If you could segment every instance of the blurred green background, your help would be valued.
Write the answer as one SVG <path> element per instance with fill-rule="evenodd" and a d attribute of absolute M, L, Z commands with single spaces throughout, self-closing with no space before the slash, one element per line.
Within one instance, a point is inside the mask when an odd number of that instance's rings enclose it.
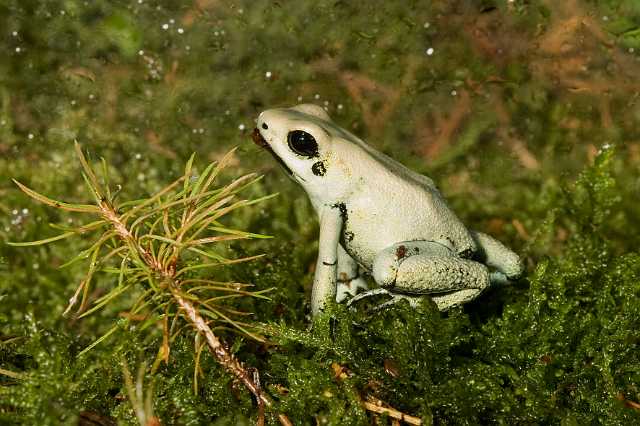
<path fill-rule="evenodd" d="M 113 324 L 121 306 L 77 322 L 60 316 L 83 273 L 82 265 L 63 271 L 55 269 L 86 246 L 82 240 L 29 249 L 8 247 L 4 242 L 40 239 L 56 234 L 49 222 L 79 223 L 84 219 L 35 204 L 12 184 L 12 177 L 49 196 L 80 202 L 89 201 L 72 146 L 77 140 L 95 161 L 103 156 L 112 167 L 112 180 L 123 187 L 121 199 L 134 199 L 153 193 L 177 177 L 193 151 L 199 168 L 239 146 L 226 180 L 254 170 L 266 177 L 249 191 L 254 196 L 278 192 L 279 197 L 233 215 L 230 225 L 275 236 L 272 240 L 225 246 L 236 254 L 267 252 L 264 260 L 223 272 L 263 288 L 277 286 L 272 302 L 255 302 L 256 320 L 281 324 L 280 347 L 266 347 L 229 336 L 239 357 L 260 370 L 264 384 L 296 424 L 368 424 L 374 420 L 358 403 L 360 396 L 370 393 L 401 410 L 435 424 L 636 424 L 640 421 L 640 257 L 640 173 L 640 2 L 635 0 L 381 1 L 150 1 L 0 0 L 0 246 L 0 368 L 21 374 L 21 379 L 0 374 L 0 422 L 4 424 L 136 424 L 124 391 L 119 360 L 124 355 L 133 366 L 154 356 L 162 332 L 141 333 L 130 327 L 81 359 L 75 355 Z M 382 151 L 435 180 L 465 224 L 501 239 L 526 258 L 529 277 L 512 287 L 493 291 L 463 309 L 440 315 L 429 305 L 417 312 L 401 305 L 373 318 L 342 311 L 341 332 L 332 345 L 307 339 L 308 299 L 318 231 L 316 219 L 303 191 L 285 176 L 270 156 L 251 143 L 249 136 L 260 110 L 304 102 L 323 105 L 335 121 Z M 199 394 L 192 392 L 193 363 L 191 343 L 185 340 L 172 349 L 172 361 L 156 376 L 155 409 L 163 424 L 235 424 L 255 420 L 256 410 L 242 388 L 233 386 L 209 356 Z M 335 378 L 331 363 L 347 366 L 354 376 L 344 382 Z M 401 373 L 389 374 L 388 359 Z"/>

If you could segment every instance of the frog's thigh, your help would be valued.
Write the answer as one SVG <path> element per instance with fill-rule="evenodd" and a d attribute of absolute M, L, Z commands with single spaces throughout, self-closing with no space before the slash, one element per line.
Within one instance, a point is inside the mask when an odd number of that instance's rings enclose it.
<path fill-rule="evenodd" d="M 459 290 L 471 290 L 467 296 L 459 295 L 466 301 L 472 292 L 476 296 L 489 286 L 489 274 L 486 266 L 477 262 L 460 258 L 448 248 L 438 243 L 425 241 L 414 241 L 396 244 L 384 250 L 376 256 L 373 267 L 374 278 L 378 284 L 389 290 L 401 293 L 434 295 L 438 293 L 449 293 Z"/>
<path fill-rule="evenodd" d="M 360 267 L 357 263 L 344 249 L 340 244 L 337 251 L 337 283 L 336 301 L 339 303 L 351 296 L 355 296 L 360 288 L 364 290 L 368 288 L 364 279 L 359 272 Z"/>

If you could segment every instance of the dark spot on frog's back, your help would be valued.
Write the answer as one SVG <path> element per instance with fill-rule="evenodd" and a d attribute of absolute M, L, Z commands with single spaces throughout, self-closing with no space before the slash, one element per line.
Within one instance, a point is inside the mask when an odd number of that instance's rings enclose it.
<path fill-rule="evenodd" d="M 326 172 L 326 168 L 323 162 L 319 161 L 313 164 L 311 169 L 314 175 L 319 176 L 324 176 Z"/>
<path fill-rule="evenodd" d="M 402 245 L 401 245 L 397 247 L 396 252 L 396 258 L 398 259 L 402 259 L 406 256 L 407 252 L 407 250 L 406 246 Z"/>
<path fill-rule="evenodd" d="M 349 242 L 353 241 L 354 237 L 355 236 L 353 232 L 349 231 L 347 231 L 344 233 L 344 237 L 347 242 Z"/>

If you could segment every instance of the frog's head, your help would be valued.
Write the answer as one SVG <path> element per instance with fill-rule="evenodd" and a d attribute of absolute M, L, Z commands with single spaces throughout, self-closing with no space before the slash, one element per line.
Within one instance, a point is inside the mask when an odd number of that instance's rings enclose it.
<path fill-rule="evenodd" d="M 310 104 L 304 104 L 289 108 L 282 108 L 266 110 L 259 115 L 252 137 L 255 143 L 269 151 L 291 176 L 308 190 L 315 186 L 326 184 L 322 178 L 327 172 L 327 160 L 331 157 L 332 147 L 332 130 L 335 126 L 323 108 Z"/>

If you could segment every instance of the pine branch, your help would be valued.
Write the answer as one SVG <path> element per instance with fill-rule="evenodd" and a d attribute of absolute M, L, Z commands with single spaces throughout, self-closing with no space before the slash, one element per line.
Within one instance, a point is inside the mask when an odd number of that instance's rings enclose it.
<path fill-rule="evenodd" d="M 206 247 L 219 242 L 263 236 L 222 227 L 218 220 L 236 209 L 248 206 L 265 199 L 235 201 L 238 193 L 256 180 L 254 174 L 246 175 L 221 188 L 210 189 L 228 159 L 228 155 L 218 164 L 210 164 L 196 180 L 192 178 L 193 155 L 188 162 L 184 175 L 148 199 L 116 205 L 114 196 L 108 187 L 101 187 L 93 169 L 76 142 L 76 150 L 84 171 L 83 177 L 96 201 L 95 205 L 63 203 L 40 194 L 16 181 L 19 188 L 29 196 L 48 205 L 68 211 L 99 215 L 99 220 L 78 228 L 66 229 L 63 234 L 33 242 L 13 244 L 22 246 L 46 244 L 90 231 L 103 230 L 94 244 L 68 263 L 89 258 L 89 269 L 70 301 L 65 315 L 81 300 L 76 316 L 86 316 L 102 308 L 137 284 L 143 285 L 146 290 L 130 309 L 128 316 L 134 318 L 147 308 L 159 312 L 163 322 L 163 341 L 156 360 L 168 362 L 170 343 L 183 328 L 174 333 L 175 320 L 181 315 L 197 336 L 201 336 L 215 360 L 254 396 L 258 404 L 258 424 L 264 424 L 264 407 L 273 409 L 273 401 L 262 391 L 257 370 L 245 367 L 227 348 L 209 325 L 215 321 L 229 326 L 255 340 L 264 341 L 261 336 L 251 331 L 252 326 L 234 317 L 248 315 L 221 304 L 235 297 L 266 298 L 263 291 L 248 291 L 249 284 L 222 282 L 192 277 L 195 270 L 253 260 L 259 256 L 228 260 Z M 92 278 L 99 271 L 117 274 L 118 284 L 103 297 L 93 302 L 93 307 L 87 311 Z M 185 252 L 199 254 L 203 262 L 195 264 L 185 264 Z M 116 326 L 79 354 L 82 355 L 118 330 Z M 196 360 L 196 379 L 199 367 L 200 345 L 196 342 L 195 352 Z M 278 414 L 278 419 L 283 426 L 292 424 L 284 414 Z M 119 268 L 107 267 L 107 263 L 118 259 Z M 108 173 L 106 162 L 102 161 L 104 173 Z M 173 322 L 169 329 L 168 320 L 173 314 Z"/>

